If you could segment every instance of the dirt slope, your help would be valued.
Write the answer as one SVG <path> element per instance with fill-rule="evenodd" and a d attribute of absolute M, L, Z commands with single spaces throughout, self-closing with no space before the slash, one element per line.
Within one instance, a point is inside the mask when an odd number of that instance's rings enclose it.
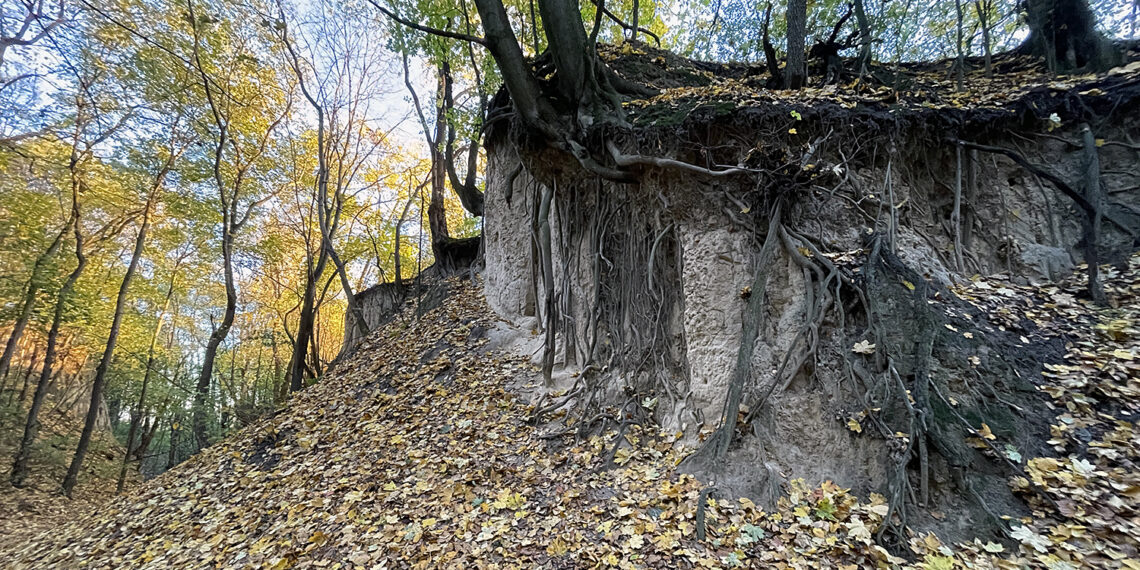
<path fill-rule="evenodd" d="M 103 513 L 55 530 L 0 556 L 4 568 L 720 568 L 725 567 L 854 568 L 902 565 L 873 542 L 887 508 L 874 494 L 863 503 L 831 484 L 814 490 L 793 484 L 776 512 L 762 513 L 748 501 L 706 495 L 698 481 L 673 471 L 685 451 L 675 449 L 673 436 L 632 428 L 615 451 L 613 434 L 581 440 L 542 432 L 526 423 L 529 408 L 505 390 L 507 384 L 535 374 L 522 358 L 485 351 L 486 333 L 497 324 L 474 285 L 452 281 L 447 301 L 418 320 L 406 314 L 367 339 L 352 359 L 294 399 L 290 406 L 145 485 L 137 495 L 109 505 Z M 1033 291 L 981 280 L 962 295 L 1015 323 L 1030 317 L 1051 334 L 1084 335 L 1046 387 L 1068 411 L 1053 432 L 1061 457 L 1029 460 L 1023 485 L 1037 509 L 1038 519 L 1016 527 L 1008 545 L 975 543 L 948 548 L 931 535 L 914 537 L 915 562 L 930 568 L 949 568 L 968 560 L 979 566 L 1140 567 L 1137 554 L 1138 438 L 1134 430 L 1138 400 L 1140 257 L 1111 280 L 1109 288 L 1120 308 L 1094 313 L 1064 289 Z M 1003 450 L 982 431 L 978 444 Z M 1107 407 L 1097 404 L 1109 392 L 1117 400 Z M 616 468 L 599 470 L 611 456 Z"/>

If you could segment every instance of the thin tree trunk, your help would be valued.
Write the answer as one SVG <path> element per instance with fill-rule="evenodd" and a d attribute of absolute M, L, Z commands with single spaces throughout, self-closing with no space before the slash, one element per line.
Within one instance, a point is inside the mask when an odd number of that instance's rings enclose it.
<path fill-rule="evenodd" d="M 57 350 L 58 338 L 65 308 L 73 292 L 75 285 L 87 264 L 87 257 L 83 251 L 84 243 L 81 227 L 79 203 L 79 185 L 74 172 L 76 160 L 73 155 L 72 164 L 73 173 L 71 225 L 76 240 L 75 251 L 77 265 L 68 276 L 59 292 L 47 340 L 42 370 L 33 395 L 32 403 L 27 416 L 23 434 L 14 460 L 10 478 L 11 485 L 18 488 L 23 486 L 28 475 L 28 467 L 32 447 L 37 437 L 40 426 L 38 416 L 44 402 L 53 371 Z"/>
<path fill-rule="evenodd" d="M 249 215 L 250 209 L 246 210 L 245 218 L 238 219 L 238 201 L 244 174 L 250 163 L 239 165 L 231 186 L 227 185 L 222 173 L 225 148 L 230 142 L 229 118 L 223 116 L 214 96 L 212 80 L 208 76 L 200 56 L 201 37 L 193 0 L 187 0 L 188 16 L 193 34 L 192 55 L 194 67 L 201 79 L 201 86 L 206 97 L 214 124 L 218 131 L 215 142 L 212 170 L 214 180 L 219 196 L 219 210 L 222 215 L 221 226 L 221 242 L 226 300 L 225 309 L 221 324 L 212 331 L 205 350 L 195 390 L 192 418 L 192 427 L 198 449 L 208 446 L 206 408 L 218 349 L 225 340 L 233 323 L 236 310 L 237 294 L 234 276 L 233 259 L 234 236 Z M 269 133 L 277 125 L 276 121 L 269 126 L 258 154 L 264 151 L 264 145 Z"/>
<path fill-rule="evenodd" d="M 991 29 L 989 23 L 989 18 L 990 0 L 976 0 L 974 4 L 982 34 L 983 43 L 984 69 L 985 77 L 989 78 L 992 77 L 992 48 Z"/>
<path fill-rule="evenodd" d="M 956 90 L 960 92 L 964 91 L 964 77 L 965 69 L 963 40 L 964 42 L 964 13 L 962 7 L 962 0 L 955 0 L 956 20 L 956 51 L 957 55 L 956 62 Z M 959 158 L 961 152 L 959 150 Z"/>
<path fill-rule="evenodd" d="M 228 335 L 236 313 L 236 289 L 232 262 L 233 236 L 227 219 L 224 223 L 222 241 L 226 303 L 224 315 L 221 323 L 210 335 L 203 357 L 201 368 L 195 388 L 195 395 L 193 407 L 193 432 L 199 450 L 209 445 L 206 418 L 206 407 L 213 375 L 213 369 L 219 347 Z"/>
<path fill-rule="evenodd" d="M 401 229 L 415 196 L 409 187 L 409 196 L 403 208 L 394 232 L 394 255 L 395 283 L 398 287 L 402 284 L 401 261 Z"/>
<path fill-rule="evenodd" d="M 965 269 L 964 264 L 961 216 L 962 207 L 963 185 L 964 151 L 961 144 L 955 146 L 956 152 L 956 171 L 953 208 L 951 219 L 953 231 L 953 241 L 955 265 L 957 273 L 964 273 Z"/>
<path fill-rule="evenodd" d="M 439 71 L 435 128 L 431 153 L 431 193 L 427 211 L 433 251 L 437 265 L 447 271 L 444 246 L 450 239 L 446 218 L 444 202 L 446 179 L 446 167 L 440 147 L 446 136 L 447 119 L 444 103 L 444 92 L 446 81 L 446 70 L 442 64 Z"/>
<path fill-rule="evenodd" d="M 169 470 L 176 466 L 178 462 L 177 457 L 177 448 L 179 441 L 179 436 L 180 432 L 179 427 L 179 416 L 176 415 L 171 418 L 168 452 L 167 456 L 166 469 Z"/>
<path fill-rule="evenodd" d="M 36 366 L 40 356 L 38 343 L 34 347 L 31 358 L 28 362 L 26 369 L 23 372 L 23 382 L 22 387 L 19 391 L 20 405 L 22 405 L 25 398 L 31 375 Z M 12 405 L 17 392 L 15 384 L 13 384 L 8 398 L 7 405 Z"/>
<path fill-rule="evenodd" d="M 293 348 L 290 363 L 290 391 L 298 391 L 304 388 L 305 367 L 305 360 L 313 334 L 316 308 L 316 281 L 323 273 L 327 260 L 327 253 L 323 246 L 318 254 L 317 266 L 308 268 L 301 310 L 299 315 L 297 332 L 294 338 Z"/>
<path fill-rule="evenodd" d="M 345 265 L 341 260 L 330 243 L 327 244 L 329 256 L 332 261 L 341 282 L 342 290 L 345 295 L 349 313 L 353 316 L 353 321 L 362 339 L 368 336 L 370 332 L 368 324 L 365 319 L 347 276 Z"/>
<path fill-rule="evenodd" d="M 315 378 L 323 368 L 322 364 L 322 359 L 320 355 L 320 342 L 321 324 L 319 320 L 320 303 L 318 303 L 314 314 L 313 333 L 310 338 L 309 349 L 310 347 L 311 369 L 310 371 Z"/>
<path fill-rule="evenodd" d="M 531 29 L 533 54 L 536 56 L 541 53 L 540 50 L 540 42 L 538 34 L 538 26 L 536 17 L 535 0 L 529 0 L 529 10 Z"/>
<path fill-rule="evenodd" d="M 134 244 L 134 248 L 118 293 L 110 329 L 103 353 L 95 372 L 91 387 L 90 401 L 82 431 L 73 458 L 61 487 L 62 492 L 69 497 L 78 481 L 78 476 L 87 452 L 95 427 L 108 371 L 113 360 L 131 282 L 144 250 L 145 242 L 150 225 L 150 216 L 159 192 L 159 188 L 166 171 L 159 175 L 144 207 L 142 221 Z"/>
<path fill-rule="evenodd" d="M 282 367 L 279 352 L 277 339 L 275 330 L 271 330 L 270 333 L 272 336 L 271 344 L 273 367 L 273 380 L 276 386 L 284 385 L 287 379 L 283 377 L 285 373 Z M 274 403 L 275 405 L 280 403 L 282 393 L 287 393 L 287 391 L 279 390 L 275 388 L 276 393 Z"/>
<path fill-rule="evenodd" d="M 135 408 L 132 412 L 125 447 L 125 451 L 116 487 L 116 494 L 121 494 L 124 488 L 126 474 L 130 460 L 135 435 L 144 412 L 148 386 L 153 373 L 156 347 L 166 313 L 172 300 L 177 272 L 177 266 L 168 283 L 168 290 L 149 343 L 143 381 L 140 388 L 139 397 Z"/>
<path fill-rule="evenodd" d="M 1100 169 L 1099 158 L 1094 136 L 1088 124 L 1081 124 L 1080 128 L 1085 152 L 1083 182 L 1085 198 L 1093 207 L 1086 217 L 1084 224 L 1084 246 L 1086 262 L 1088 266 L 1088 291 L 1094 303 L 1101 306 L 1107 306 L 1107 299 L 1099 279 L 1099 254 L 1098 245 L 1105 199 L 1100 180 Z"/>
<path fill-rule="evenodd" d="M 633 0 L 632 13 L 630 26 L 631 40 L 636 42 L 639 24 L 639 13 L 640 11 L 639 0 Z M 597 9 L 601 10 L 601 6 Z"/>
<path fill-rule="evenodd" d="M 866 14 L 865 8 L 863 0 L 854 0 L 853 8 L 859 32 L 858 72 L 861 75 L 865 74 L 871 59 L 871 51 L 872 43 L 870 22 Z"/>
<path fill-rule="evenodd" d="M 965 251 L 973 248 L 973 228 L 975 217 L 974 205 L 977 201 L 978 173 L 977 151 L 971 148 L 966 155 L 966 184 L 964 196 L 964 207 L 962 213 L 962 244 Z M 1050 218 L 1052 215 L 1050 210 Z"/>
<path fill-rule="evenodd" d="M 159 426 L 160 420 L 160 413 L 156 413 L 150 422 L 150 427 L 143 426 L 139 444 L 135 447 L 134 456 L 137 461 L 136 466 L 136 471 L 141 473 L 142 467 L 142 463 L 146 456 L 146 454 Z"/>
<path fill-rule="evenodd" d="M 19 316 L 14 324 L 0 359 L 0 378 L 7 377 L 15 349 L 20 340 L 31 317 L 34 307 L 36 298 L 40 288 L 44 266 L 50 258 L 54 256 L 71 227 L 73 220 L 69 217 L 63 228 L 56 236 L 48 249 L 37 258 L 34 264 Z"/>

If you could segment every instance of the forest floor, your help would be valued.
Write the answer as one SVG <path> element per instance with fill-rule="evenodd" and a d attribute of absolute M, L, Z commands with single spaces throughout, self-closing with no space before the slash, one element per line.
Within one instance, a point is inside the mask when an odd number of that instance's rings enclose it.
<path fill-rule="evenodd" d="M 50 399 L 45 406 L 39 437 L 33 447 L 26 484 L 21 488 L 12 487 L 8 479 L 12 460 L 22 434 L 26 408 L 7 404 L 0 413 L 0 528 L 0 550 L 26 542 L 38 535 L 97 511 L 114 494 L 123 451 L 122 446 L 105 431 L 96 436 L 77 485 L 70 499 L 59 493 L 60 484 L 66 472 L 79 437 L 83 419 L 60 411 Z M 143 478 L 132 468 L 128 473 L 126 484 L 128 490 L 138 486 Z"/>
<path fill-rule="evenodd" d="M 880 495 L 858 498 L 829 482 L 817 487 L 792 480 L 775 510 L 764 512 L 747 499 L 709 497 L 701 510 L 702 483 L 676 469 L 686 452 L 675 435 L 634 426 L 615 448 L 616 433 L 582 439 L 540 431 L 528 422 L 531 409 L 506 387 L 537 374 L 525 358 L 488 349 L 488 331 L 501 324 L 484 303 L 477 284 L 453 281 L 444 304 L 417 319 L 409 312 L 370 336 L 354 355 L 316 385 L 297 395 L 289 406 L 144 485 L 138 492 L 106 503 L 93 514 L 31 539 L 0 537 L 0 568 L 732 568 L 867 568 L 912 565 L 923 568 L 1140 568 L 1140 430 L 1140 255 L 1124 270 L 1109 270 L 1107 286 L 1114 307 L 1094 310 L 1079 298 L 1080 278 L 1053 287 L 1019 287 L 994 278 L 978 279 L 955 292 L 1026 336 L 1062 335 L 1071 341 L 1065 363 L 1050 366 L 1039 384 L 1053 397 L 1058 413 L 1052 435 L 1057 457 L 1020 458 L 979 425 L 977 442 L 1025 469 L 1011 484 L 1025 493 L 1035 517 L 1011 522 L 1010 541 L 945 545 L 932 535 L 913 535 L 906 559 L 889 554 L 874 541 L 888 507 Z"/>

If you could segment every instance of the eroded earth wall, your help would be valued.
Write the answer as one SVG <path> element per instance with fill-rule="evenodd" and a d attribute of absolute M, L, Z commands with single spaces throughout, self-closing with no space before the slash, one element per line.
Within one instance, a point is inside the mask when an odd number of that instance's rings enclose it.
<path fill-rule="evenodd" d="M 607 379 L 610 404 L 620 405 L 625 394 L 646 392 L 654 396 L 653 418 L 667 430 L 684 430 L 692 440 L 720 423 L 741 340 L 742 311 L 755 271 L 762 220 L 749 210 L 765 206 L 763 197 L 740 185 L 674 172 L 658 172 L 644 176 L 639 186 L 552 177 L 557 188 L 550 217 L 558 330 L 561 336 L 555 369 L 577 371 L 592 363 L 601 369 L 622 361 L 632 363 Z M 871 228 L 889 235 L 898 258 L 928 281 L 941 287 L 981 274 L 1007 273 L 1024 283 L 1042 283 L 1071 272 L 1080 259 L 1080 226 L 1074 205 L 1056 189 L 1002 157 L 965 152 L 961 163 L 952 147 L 921 152 L 891 153 L 855 165 L 839 156 L 818 156 L 811 168 L 827 172 L 801 189 L 784 220 L 829 252 L 857 254 Z M 811 276 L 780 247 L 764 271 L 768 272 L 761 331 L 754 350 L 744 401 L 763 401 L 765 410 L 747 417 L 751 438 L 741 438 L 734 465 L 718 471 L 726 484 L 755 497 L 773 496 L 780 482 L 800 476 L 813 485 L 828 479 L 861 493 L 882 492 L 891 449 L 881 440 L 858 436 L 846 422 L 862 405 L 841 357 L 861 338 L 859 328 L 831 317 L 823 323 L 831 331 L 821 336 L 812 362 L 793 378 L 779 382 L 777 373 L 794 350 L 803 350 L 802 331 L 812 292 L 805 284 Z M 503 318 L 536 333 L 541 330 L 544 302 L 536 217 L 544 186 L 530 175 L 531 163 L 522 168 L 514 149 L 492 147 L 489 151 L 484 229 L 486 269 L 483 281 L 488 302 Z M 1134 150 L 1105 148 L 1100 157 L 1107 191 L 1116 201 L 1136 206 L 1139 171 Z M 1039 141 L 1032 154 L 1074 180 L 1081 168 L 1081 156 L 1059 139 L 1078 135 L 1064 132 Z M 955 253 L 952 216 L 956 186 L 961 188 L 962 252 Z M 648 298 L 660 330 L 649 327 L 634 308 Z M 1107 228 L 1102 249 L 1126 248 L 1127 237 Z M 653 369 L 654 360 L 670 363 L 669 370 Z M 680 289 L 673 298 L 662 293 L 672 286 Z M 646 348 L 647 341 L 662 345 L 660 350 Z"/>

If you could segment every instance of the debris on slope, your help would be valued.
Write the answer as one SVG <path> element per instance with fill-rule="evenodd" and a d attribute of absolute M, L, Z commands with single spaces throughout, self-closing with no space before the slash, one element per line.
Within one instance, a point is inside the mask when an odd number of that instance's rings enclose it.
<path fill-rule="evenodd" d="M 149 483 L 137 498 L 123 500 L 86 521 L 47 535 L 15 553 L 9 567 L 358 567 L 473 568 L 512 567 L 723 567 L 765 561 L 824 559 L 830 566 L 886 564 L 889 556 L 871 538 L 887 508 L 881 499 L 863 505 L 834 485 L 812 490 L 796 485 L 780 512 L 764 515 L 750 501 L 709 498 L 694 478 L 673 471 L 683 455 L 672 435 L 630 430 L 613 456 L 616 469 L 598 470 L 615 442 L 598 436 L 579 443 L 544 440 L 525 420 L 530 410 L 502 388 L 512 377 L 535 374 L 522 358 L 481 352 L 482 334 L 496 323 L 473 287 L 454 285 L 447 303 L 418 320 L 397 320 L 368 339 L 335 373 L 297 397 L 286 411 L 253 426 Z M 708 529 L 705 542 L 696 541 L 699 517 Z"/>
<path fill-rule="evenodd" d="M 1121 103 L 1140 97 L 1140 51 L 1128 52 L 1128 63 L 1103 74 L 1074 75 L 1060 78 L 1048 71 L 1040 59 L 1009 52 L 996 56 L 994 73 L 988 78 L 980 68 L 967 72 L 965 90 L 958 90 L 955 74 L 951 72 L 953 61 L 875 64 L 869 73 L 826 84 L 791 90 L 770 88 L 768 71 L 755 64 L 723 64 L 694 61 L 642 44 L 628 42 L 619 46 L 600 46 L 599 55 L 621 75 L 660 90 L 654 97 L 633 100 L 626 103 L 632 124 L 642 127 L 670 127 L 685 123 L 700 124 L 710 108 L 716 116 L 752 111 L 798 109 L 803 116 L 816 115 L 834 120 L 838 114 L 850 113 L 866 120 L 888 119 L 896 122 L 904 112 L 934 118 L 937 111 L 945 112 L 946 126 L 957 128 L 969 122 L 979 126 L 993 120 L 1047 119 L 1059 111 L 1064 119 L 1086 112 L 1112 113 Z"/>
<path fill-rule="evenodd" d="M 888 506 L 877 494 L 863 502 L 830 483 L 815 489 L 794 481 L 773 512 L 762 512 L 748 500 L 724 497 L 674 468 L 686 454 L 673 435 L 632 427 L 619 440 L 613 433 L 575 441 L 572 435 L 543 434 L 526 422 L 531 410 L 503 388 L 520 377 L 536 377 L 524 358 L 487 351 L 486 332 L 498 325 L 473 284 L 452 281 L 447 301 L 418 319 L 409 313 L 373 334 L 348 361 L 281 411 L 147 484 L 139 495 L 9 553 L 5 567 L 448 568 L 855 568 L 894 567 L 905 563 L 874 543 Z M 982 279 L 957 293 L 992 315 L 1004 315 L 1011 331 L 1030 318 L 1041 332 L 1074 339 L 1065 364 L 1053 367 L 1044 387 L 1062 410 L 1051 441 L 1061 457 L 1009 460 L 1026 465 L 1026 475 L 1011 482 L 1016 488 L 1040 487 L 1048 498 L 1030 494 L 1036 517 L 1012 524 L 1012 542 L 945 546 L 933 535 L 913 536 L 914 563 L 923 568 L 979 567 L 1140 567 L 1135 507 L 1139 486 L 1135 465 L 1140 442 L 1134 434 L 1138 397 L 1140 256 L 1107 282 L 1119 308 L 1098 312 L 1075 298 L 1079 282 L 1040 291 Z M 978 443 L 999 451 L 1005 448 L 982 428 Z"/>
<path fill-rule="evenodd" d="M 1122 268 L 1110 268 L 1107 291 L 1113 308 L 1095 310 L 1078 297 L 1084 285 L 1079 277 L 1057 286 L 1035 288 L 979 279 L 957 293 L 999 316 L 1011 330 L 1020 330 L 1029 322 L 1043 334 L 1060 336 L 1070 340 L 1064 364 L 1047 365 L 1042 389 L 1052 397 L 1057 416 L 1048 441 L 1058 456 L 1023 460 L 1011 446 L 999 440 L 985 444 L 995 452 L 1000 449 L 1009 459 L 1024 466 L 1026 474 L 1011 480 L 1011 487 L 1023 493 L 1034 510 L 1034 520 L 1013 521 L 1011 537 L 1019 541 L 1024 560 L 1049 568 L 1103 567 L 1108 568 L 1140 568 L 1140 411 L 1140 254 Z"/>
<path fill-rule="evenodd" d="M 92 444 L 92 448 L 79 482 L 70 499 L 61 495 L 58 491 L 78 439 L 83 420 L 60 410 L 41 414 L 41 430 L 29 462 L 29 474 L 23 488 L 13 488 L 8 480 L 11 461 L 22 433 L 25 409 L 20 406 L 9 410 L 20 410 L 8 417 L 9 423 L 0 430 L 0 474 L 0 551 L 25 542 L 39 534 L 95 511 L 115 493 L 118 472 L 122 461 L 123 447 L 108 431 L 96 430 Z M 129 469 L 126 481 L 128 489 L 137 486 L 142 478 L 134 469 Z M 53 409 L 50 400 L 45 409 Z"/>

